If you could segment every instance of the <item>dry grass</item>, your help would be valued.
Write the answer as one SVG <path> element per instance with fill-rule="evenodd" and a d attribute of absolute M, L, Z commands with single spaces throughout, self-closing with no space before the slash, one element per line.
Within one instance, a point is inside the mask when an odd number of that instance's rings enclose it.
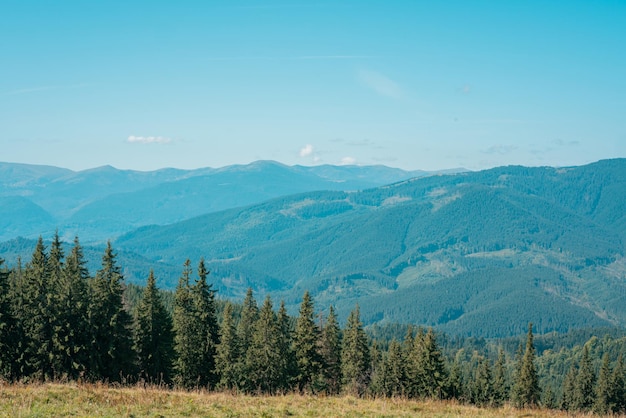
<path fill-rule="evenodd" d="M 572 416 L 561 412 L 541 410 L 518 410 L 507 407 L 496 409 L 481 409 L 452 402 L 412 401 L 401 399 L 360 399 L 348 396 L 336 397 L 318 397 L 289 394 L 280 396 L 254 396 L 219 393 L 173 391 L 156 388 L 145 388 L 129 387 L 119 388 L 95 384 L 43 384 L 39 385 L 0 385 L 0 417 L 52 417 L 65 416 L 88 417 L 334 417 L 461 417 L 565 417 Z"/>

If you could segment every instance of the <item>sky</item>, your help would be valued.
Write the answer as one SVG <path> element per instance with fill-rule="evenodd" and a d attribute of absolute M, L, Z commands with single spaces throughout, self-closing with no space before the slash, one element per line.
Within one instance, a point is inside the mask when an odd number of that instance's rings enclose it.
<path fill-rule="evenodd" d="M 607 158 L 626 157 L 626 1 L 531 0 L 393 1 L 214 0 L 200 1 L 54 1 L 6 0 L 0 1 L 0 161 L 52 165 L 79 170 L 108 165 L 123 169 L 150 170 L 166 167 L 184 168 L 215 167 L 273 159 L 289 165 L 344 164 L 380 164 L 407 169 L 435 170 L 460 167 L 475 170 L 510 164 L 564 166 L 584 164 Z"/>

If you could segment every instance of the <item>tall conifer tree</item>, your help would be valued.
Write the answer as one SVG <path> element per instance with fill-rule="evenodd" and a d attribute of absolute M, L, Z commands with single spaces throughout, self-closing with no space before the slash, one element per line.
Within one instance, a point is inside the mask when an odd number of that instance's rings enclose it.
<path fill-rule="evenodd" d="M 139 371 L 139 376 L 149 382 L 156 383 L 168 383 L 171 378 L 171 374 L 173 354 L 173 337 L 171 316 L 164 306 L 159 292 L 157 288 L 153 270 L 151 270 L 141 299 L 136 310 L 135 350 L 137 354 L 137 364 Z"/>
<path fill-rule="evenodd" d="M 535 363 L 535 350 L 531 323 L 529 325 L 524 354 L 521 360 L 521 364 L 517 367 L 518 373 L 516 377 L 513 393 L 513 401 L 517 407 L 525 407 L 537 405 L 540 399 L 540 391 L 537 373 Z"/>
<path fill-rule="evenodd" d="M 353 311 L 349 315 L 345 329 L 343 333 L 341 365 L 342 367 L 342 378 L 345 389 L 350 393 L 363 395 L 369 383 L 369 378 L 370 356 L 367 338 L 360 320 L 360 312 L 358 304 Z"/>
<path fill-rule="evenodd" d="M 342 371 L 341 364 L 341 330 L 332 304 L 329 309 L 329 314 L 322 330 L 321 341 L 321 352 L 323 367 L 322 372 L 326 390 L 329 394 L 338 394 L 341 388 Z"/>
<path fill-rule="evenodd" d="M 297 366 L 297 372 L 296 381 L 300 392 L 307 391 L 311 391 L 311 385 L 315 376 L 318 374 L 321 368 L 321 357 L 318 350 L 319 336 L 319 330 L 314 321 L 314 311 L 313 302 L 308 291 L 306 291 L 303 297 L 298 318 L 297 318 L 293 344 Z"/>
<path fill-rule="evenodd" d="M 216 370 L 220 379 L 217 387 L 224 389 L 235 389 L 240 381 L 239 376 L 240 371 L 237 366 L 239 361 L 240 355 L 239 347 L 233 314 L 233 307 L 231 303 L 227 303 L 223 312 L 223 321 L 220 330 L 220 341 L 216 348 Z"/>
<path fill-rule="evenodd" d="M 13 314 L 10 302 L 10 293 L 9 274 L 3 265 L 5 261 L 0 258 L 0 380 L 12 380 L 17 376 L 16 353 L 16 349 L 19 345 L 17 330 L 17 322 Z"/>
<path fill-rule="evenodd" d="M 123 303 L 124 279 L 120 268 L 117 264 L 115 254 L 109 241 L 102 258 L 102 266 L 91 283 L 93 295 L 89 309 L 90 325 L 92 332 L 92 354 L 91 369 L 95 376 L 106 381 L 123 381 L 134 374 L 134 359 L 132 331 L 132 318 L 125 308 Z"/>

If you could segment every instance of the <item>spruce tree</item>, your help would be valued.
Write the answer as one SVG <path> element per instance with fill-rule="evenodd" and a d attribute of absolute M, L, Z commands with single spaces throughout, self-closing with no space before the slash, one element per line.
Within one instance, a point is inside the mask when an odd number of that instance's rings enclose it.
<path fill-rule="evenodd" d="M 204 259 L 201 259 L 198 267 L 198 279 L 191 289 L 191 294 L 193 301 L 193 313 L 196 329 L 196 336 L 198 348 L 197 368 L 200 379 L 198 383 L 203 387 L 214 388 L 218 381 L 217 374 L 215 368 L 215 356 L 217 344 L 219 343 L 219 330 L 215 302 L 215 293 L 207 282 L 208 271 L 205 266 Z"/>
<path fill-rule="evenodd" d="M 342 379 L 344 387 L 347 392 L 359 395 L 363 395 L 369 383 L 369 373 L 370 361 L 369 348 L 367 338 L 360 320 L 360 312 L 358 304 L 353 311 L 349 315 L 346 326 L 343 332 L 341 363 L 342 369 Z"/>
<path fill-rule="evenodd" d="M 218 388 L 230 390 L 236 389 L 239 381 L 239 372 L 237 365 L 240 356 L 239 347 L 235 325 L 233 314 L 233 307 L 231 303 L 226 303 L 223 313 L 223 321 L 220 330 L 220 340 L 216 348 L 216 370 L 219 377 Z"/>
<path fill-rule="evenodd" d="M 199 348 L 197 343 L 196 334 L 197 325 L 194 316 L 194 299 L 191 292 L 191 287 L 190 283 L 192 272 L 190 260 L 188 258 L 184 264 L 183 271 L 175 292 L 173 320 L 175 361 L 174 362 L 174 381 L 180 387 L 189 389 L 201 386 L 199 372 L 196 367 L 199 354 Z"/>
<path fill-rule="evenodd" d="M 285 302 L 281 301 L 277 317 L 279 337 L 279 350 L 282 354 L 279 367 L 281 376 L 278 388 L 283 391 L 289 390 L 295 378 L 297 368 L 295 354 L 293 348 L 293 329 L 291 319 L 287 313 Z"/>
<path fill-rule="evenodd" d="M 173 356 L 173 336 L 171 316 L 164 306 L 159 292 L 157 288 L 153 270 L 151 268 L 143 296 L 137 307 L 135 318 L 136 325 L 134 346 L 137 354 L 137 364 L 140 378 L 144 379 L 148 382 L 160 384 L 170 382 Z"/>
<path fill-rule="evenodd" d="M 19 343 L 17 331 L 17 322 L 13 314 L 10 302 L 10 294 L 9 273 L 3 266 L 4 260 L 0 258 L 0 380 L 12 380 L 17 377 L 16 352 L 15 350 Z"/>
<path fill-rule="evenodd" d="M 23 296 L 21 304 L 17 310 L 18 320 L 23 328 L 25 340 L 23 346 L 23 375 L 39 380 L 54 379 L 52 356 L 52 344 L 54 329 L 52 311 L 53 295 L 50 283 L 50 275 L 48 259 L 42 237 L 39 237 L 31 261 L 27 265 L 24 273 Z"/>
<path fill-rule="evenodd" d="M 293 344 L 295 355 L 297 368 L 296 381 L 299 392 L 309 392 L 313 391 L 311 385 L 321 368 L 321 357 L 318 350 L 319 334 L 319 330 L 314 321 L 314 311 L 313 302 L 308 291 L 304 294 L 296 324 Z"/>
<path fill-rule="evenodd" d="M 498 357 L 494 368 L 493 391 L 493 402 L 495 406 L 499 406 L 503 404 L 508 398 L 509 387 L 506 374 L 506 362 L 504 350 L 500 346 L 498 353 Z"/>
<path fill-rule="evenodd" d="M 611 379 L 610 405 L 614 405 L 613 412 L 618 413 L 626 413 L 626 369 L 622 354 L 620 353 L 614 367 Z"/>
<path fill-rule="evenodd" d="M 397 340 L 393 339 L 390 344 L 388 351 L 383 363 L 383 389 L 385 395 L 395 397 L 400 396 L 404 396 L 406 392 L 406 362 L 401 344 Z"/>
<path fill-rule="evenodd" d="M 573 409 L 579 411 L 589 411 L 593 405 L 594 399 L 594 390 L 596 377 L 589 351 L 588 345 L 586 343 L 583 348 L 583 353 L 580 361 L 574 389 Z"/>
<path fill-rule="evenodd" d="M 612 384 L 611 380 L 612 374 L 608 353 L 604 353 L 602 360 L 602 366 L 601 366 L 595 391 L 595 397 L 593 409 L 597 414 L 604 415 L 608 414 L 610 412 L 614 412 L 615 406 L 612 402 L 611 396 Z"/>
<path fill-rule="evenodd" d="M 57 368 L 61 374 L 73 380 L 83 376 L 89 367 L 91 340 L 90 336 L 91 328 L 89 322 L 89 314 L 90 296 L 88 280 L 89 274 L 86 268 L 82 248 L 77 238 L 75 238 L 74 245 L 63 266 L 56 292 L 56 324 L 54 344 Z"/>
<path fill-rule="evenodd" d="M 487 406 L 491 404 L 493 400 L 493 387 L 492 374 L 488 359 L 481 357 L 479 360 L 478 366 L 475 371 L 475 375 L 471 391 L 473 403 L 479 406 Z"/>
<path fill-rule="evenodd" d="M 258 318 L 259 312 L 258 307 L 251 288 L 248 288 L 246 295 L 244 299 L 240 317 L 237 327 L 237 337 L 239 344 L 239 350 L 240 354 L 237 366 L 239 380 L 238 387 L 242 389 L 250 389 L 249 378 L 247 367 L 247 353 L 251 343 L 254 332 L 254 325 Z"/>
<path fill-rule="evenodd" d="M 575 411 L 575 392 L 577 372 L 576 365 L 572 362 L 571 366 L 563 381 L 563 389 L 561 401 L 560 406 L 561 409 L 569 411 Z"/>
<path fill-rule="evenodd" d="M 341 332 L 333 306 L 330 306 L 328 316 L 325 324 L 322 330 L 321 339 L 321 352 L 323 367 L 322 372 L 326 390 L 330 394 L 335 394 L 339 393 L 341 386 Z"/>
<path fill-rule="evenodd" d="M 273 394 L 281 385 L 282 372 L 281 371 L 280 333 L 276 315 L 273 310 L 273 306 L 269 294 L 265 300 L 263 305 L 260 310 L 258 318 L 254 325 L 254 330 L 246 356 L 247 390 L 263 393 Z"/>
<path fill-rule="evenodd" d="M 426 396 L 437 399 L 443 399 L 447 397 L 447 386 L 448 374 L 445 365 L 444 359 L 437 343 L 434 331 L 430 328 L 424 339 L 423 362 L 425 392 Z"/>
<path fill-rule="evenodd" d="M 541 392 L 539 387 L 538 378 L 535 365 L 535 349 L 533 340 L 532 323 L 529 325 L 525 351 L 520 363 L 517 368 L 518 372 L 516 376 L 513 392 L 513 401 L 518 408 L 534 406 L 539 404 Z"/>
<path fill-rule="evenodd" d="M 109 241 L 102 258 L 102 265 L 92 282 L 92 295 L 89 312 L 90 326 L 92 331 L 91 358 L 91 371 L 95 378 L 107 381 L 125 381 L 130 375 L 134 375 L 134 359 L 132 331 L 132 318 L 125 308 L 123 298 L 124 286 L 121 268 L 117 265 L 116 256 Z"/>

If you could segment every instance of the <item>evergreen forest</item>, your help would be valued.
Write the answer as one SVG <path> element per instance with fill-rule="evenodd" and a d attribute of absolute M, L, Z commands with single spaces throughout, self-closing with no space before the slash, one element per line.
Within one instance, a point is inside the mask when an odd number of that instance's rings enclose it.
<path fill-rule="evenodd" d="M 241 304 L 218 299 L 209 278 L 210 274 L 203 258 L 194 266 L 190 260 L 184 262 L 175 292 L 159 291 L 153 271 L 147 272 L 146 286 L 126 285 L 121 267 L 110 242 L 104 251 L 100 268 L 92 275 L 86 267 L 83 251 L 78 238 L 66 255 L 59 235 L 55 235 L 48 249 L 40 237 L 28 263 L 8 267 L 0 259 L 0 379 L 9 382 L 75 381 L 156 385 L 175 388 L 258 394 L 300 393 L 332 395 L 346 393 L 364 397 L 401 397 L 421 399 L 450 399 L 486 407 L 510 403 L 517 407 L 542 407 L 603 414 L 626 413 L 626 334 L 617 328 L 564 335 L 534 335 L 531 323 L 526 334 L 518 338 L 484 340 L 476 337 L 456 337 L 416 325 L 388 324 L 366 329 L 361 320 L 359 305 L 355 305 L 342 325 L 333 306 L 321 312 L 316 309 L 312 296 L 305 290 L 297 315 L 289 315 L 284 302 L 276 303 L 269 294 L 259 302 L 250 288 Z"/>

